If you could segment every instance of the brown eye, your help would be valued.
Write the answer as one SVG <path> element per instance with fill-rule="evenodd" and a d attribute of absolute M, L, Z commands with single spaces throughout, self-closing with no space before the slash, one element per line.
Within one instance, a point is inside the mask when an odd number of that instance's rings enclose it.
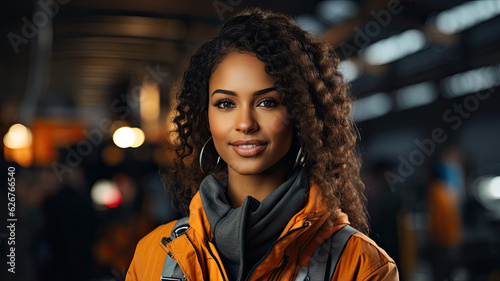
<path fill-rule="evenodd" d="M 235 106 L 233 102 L 229 100 L 225 99 L 221 100 L 220 100 L 215 103 L 214 106 L 221 109 L 225 109 L 234 108 Z"/>
<path fill-rule="evenodd" d="M 275 107 L 279 105 L 279 102 L 276 100 L 272 98 L 266 98 L 262 100 L 258 103 L 258 106 L 261 106 L 267 108 L 271 108 Z"/>

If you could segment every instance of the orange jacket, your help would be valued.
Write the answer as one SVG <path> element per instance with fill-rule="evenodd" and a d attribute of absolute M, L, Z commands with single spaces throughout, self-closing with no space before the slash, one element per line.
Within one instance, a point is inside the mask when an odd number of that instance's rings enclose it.
<path fill-rule="evenodd" d="M 209 223 L 204 211 L 199 193 L 193 197 L 190 206 L 189 229 L 183 234 L 165 246 L 160 243 L 163 236 L 169 237 L 175 221 L 158 227 L 138 243 L 133 259 L 126 276 L 126 281 L 159 281 L 167 253 L 170 252 L 183 271 L 188 281 L 201 280 L 228 280 L 224 267 L 214 245 L 210 242 L 213 238 Z M 319 230 L 329 216 L 324 212 L 325 208 L 321 203 L 318 187 L 310 181 L 310 190 L 308 198 L 303 208 L 292 217 L 267 256 L 251 273 L 249 280 L 268 280 L 273 272 L 280 275 L 274 280 L 293 280 L 303 265 L 309 266 L 310 257 L 320 243 L 349 222 L 346 214 L 339 211 L 339 217 L 332 229 L 326 230 Z M 368 237 L 358 232 L 354 234 L 348 242 L 339 261 L 332 280 L 399 280 L 396 265 L 392 259 Z M 312 219 L 306 219 L 313 213 L 319 214 Z M 288 259 L 282 258 L 288 255 Z"/>

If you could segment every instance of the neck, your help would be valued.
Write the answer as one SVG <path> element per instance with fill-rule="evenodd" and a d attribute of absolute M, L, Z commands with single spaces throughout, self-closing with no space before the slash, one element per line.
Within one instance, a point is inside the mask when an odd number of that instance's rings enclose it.
<path fill-rule="evenodd" d="M 275 166 L 260 174 L 248 175 L 242 175 L 231 169 L 228 169 L 228 199 L 231 205 L 235 208 L 240 207 L 247 196 L 251 196 L 261 202 L 284 182 L 285 182 L 289 168 L 287 162 L 283 163 L 277 163 Z"/>

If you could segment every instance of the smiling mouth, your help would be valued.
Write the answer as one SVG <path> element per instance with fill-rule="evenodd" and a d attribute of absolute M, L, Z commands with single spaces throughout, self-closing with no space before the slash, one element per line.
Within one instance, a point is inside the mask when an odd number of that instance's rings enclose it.
<path fill-rule="evenodd" d="M 231 146 L 236 153 L 240 156 L 245 157 L 252 157 L 256 156 L 262 152 L 266 147 L 268 143 L 263 143 L 265 144 L 249 144 L 235 145 L 231 145 Z"/>
<path fill-rule="evenodd" d="M 238 145 L 236 146 L 244 149 L 253 148 L 251 147 L 256 147 L 259 145 Z"/>

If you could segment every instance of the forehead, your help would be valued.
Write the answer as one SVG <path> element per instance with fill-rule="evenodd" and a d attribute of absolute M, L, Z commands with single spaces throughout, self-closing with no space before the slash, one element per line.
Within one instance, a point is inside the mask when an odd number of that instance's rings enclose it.
<path fill-rule="evenodd" d="M 251 92 L 265 88 L 274 86 L 274 81 L 265 71 L 265 64 L 257 58 L 255 54 L 251 53 L 240 53 L 234 52 L 229 54 L 224 58 L 210 77 L 209 86 L 210 92 L 211 92 L 217 89 L 225 89 L 232 90 L 236 92 L 241 91 L 251 91 Z"/>

